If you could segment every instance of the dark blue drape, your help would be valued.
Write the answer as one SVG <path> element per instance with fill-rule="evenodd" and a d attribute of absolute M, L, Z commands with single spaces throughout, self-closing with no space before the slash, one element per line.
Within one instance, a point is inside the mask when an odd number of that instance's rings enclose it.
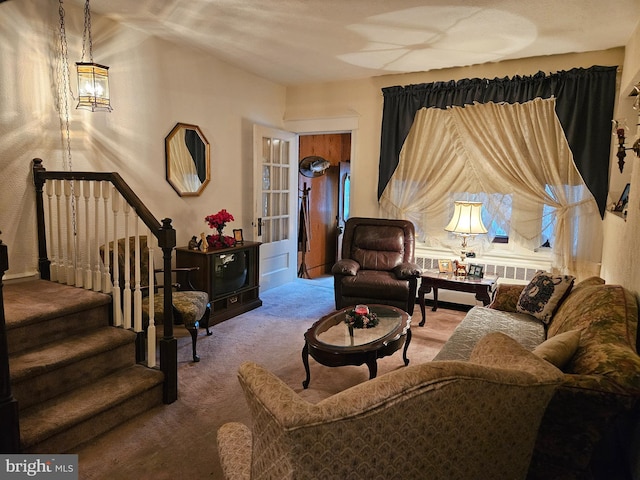
<path fill-rule="evenodd" d="M 413 122 L 415 113 L 423 107 L 445 108 L 449 106 L 461 106 L 465 104 L 495 102 L 520 103 L 539 97 L 544 98 L 556 97 L 556 112 L 563 128 L 578 169 L 597 202 L 601 216 L 605 213 L 608 188 L 611 130 L 615 98 L 617 67 L 594 66 L 587 69 L 577 68 L 548 75 L 541 72 L 531 76 L 519 76 L 491 79 L 473 79 L 383 88 L 384 101 L 382 121 L 378 191 L 379 199 L 399 162 L 399 154 Z"/>

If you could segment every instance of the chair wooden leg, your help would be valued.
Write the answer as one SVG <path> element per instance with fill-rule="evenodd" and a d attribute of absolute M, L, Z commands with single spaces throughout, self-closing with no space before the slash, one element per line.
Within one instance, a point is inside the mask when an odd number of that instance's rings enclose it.
<path fill-rule="evenodd" d="M 191 335 L 192 339 L 192 348 L 193 362 L 198 362 L 201 360 L 200 359 L 196 352 L 197 337 L 198 333 L 198 329 L 197 324 L 194 328 L 190 328 L 189 331 Z"/>
<path fill-rule="evenodd" d="M 207 336 L 211 336 L 213 334 L 212 333 L 209 328 L 210 314 L 211 311 L 210 304 L 208 304 L 205 313 L 200 321 L 200 325 L 206 328 L 206 332 Z"/>

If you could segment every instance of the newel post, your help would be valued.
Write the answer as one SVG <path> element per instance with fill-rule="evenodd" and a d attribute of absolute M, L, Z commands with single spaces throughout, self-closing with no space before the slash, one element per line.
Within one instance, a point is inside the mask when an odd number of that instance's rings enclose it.
<path fill-rule="evenodd" d="M 8 253 L 7 246 L 0 241 L 0 424 L 2 427 L 0 430 L 0 453 L 20 453 L 20 435 L 19 426 L 18 403 L 13 397 L 11 391 L 7 338 L 3 294 L 3 283 L 2 279 L 5 273 L 8 269 Z"/>
<path fill-rule="evenodd" d="M 36 216 L 37 224 L 38 252 L 39 258 L 38 262 L 40 275 L 43 280 L 50 280 L 50 266 L 51 262 L 48 258 L 46 241 L 45 218 L 43 196 L 43 190 L 45 182 L 44 174 L 46 171 L 42 164 L 42 159 L 34 157 L 32 166 L 36 197 Z"/>
<path fill-rule="evenodd" d="M 172 273 L 172 254 L 173 250 L 176 245 L 176 233 L 171 224 L 171 219 L 165 218 L 162 222 L 158 237 L 158 243 L 163 252 L 163 287 L 164 303 L 163 307 L 164 313 L 164 333 L 159 345 L 160 353 L 160 368 L 165 375 L 163 395 L 163 403 L 168 404 L 173 403 L 177 398 L 177 340 L 173 335 L 173 324 L 172 281 L 171 275 Z"/>

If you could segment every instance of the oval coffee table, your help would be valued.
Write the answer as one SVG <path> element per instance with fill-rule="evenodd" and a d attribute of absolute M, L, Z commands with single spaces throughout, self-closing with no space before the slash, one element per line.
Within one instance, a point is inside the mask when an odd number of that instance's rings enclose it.
<path fill-rule="evenodd" d="M 370 379 L 375 378 L 377 374 L 377 359 L 393 354 L 404 345 L 403 356 L 404 364 L 408 366 L 407 350 L 411 340 L 411 334 L 410 325 L 411 317 L 404 311 L 394 307 L 383 305 L 368 305 L 371 312 L 376 313 L 380 321 L 376 327 L 365 329 L 354 328 L 352 337 L 344 321 L 346 312 L 354 307 L 348 307 L 337 311 L 323 317 L 315 323 L 305 334 L 305 344 L 302 351 L 302 358 L 306 373 L 306 378 L 303 384 L 303 388 L 307 388 L 310 382 L 309 355 L 323 365 L 331 367 L 350 365 L 358 366 L 366 363 L 369 369 Z"/>

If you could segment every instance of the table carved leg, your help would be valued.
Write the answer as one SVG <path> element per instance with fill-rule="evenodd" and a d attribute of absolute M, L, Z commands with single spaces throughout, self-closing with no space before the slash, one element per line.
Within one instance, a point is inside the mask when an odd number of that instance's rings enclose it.
<path fill-rule="evenodd" d="M 490 303 L 490 299 L 489 288 L 488 286 L 485 288 L 479 289 L 476 293 L 475 298 L 479 301 L 483 302 L 483 305 L 486 306 Z"/>
<path fill-rule="evenodd" d="M 309 361 L 308 356 L 309 358 L 309 352 L 307 343 L 305 341 L 305 344 L 302 350 L 302 360 L 305 368 L 306 374 L 306 378 L 302 383 L 304 389 L 307 389 L 309 385 L 310 381 L 310 374 Z"/>
<path fill-rule="evenodd" d="M 438 288 L 434 286 L 433 289 L 434 305 L 433 303 L 432 311 L 436 311 L 438 307 Z"/>
<path fill-rule="evenodd" d="M 408 347 L 411 341 L 412 335 L 411 329 L 410 328 L 407 330 L 405 343 L 403 351 L 403 358 L 405 366 L 409 365 L 409 360 L 407 357 L 407 353 Z"/>
<path fill-rule="evenodd" d="M 370 352 L 367 356 L 366 363 L 369 369 L 369 373 L 370 373 L 369 379 L 372 379 L 376 377 L 377 373 L 377 352 Z"/>
<path fill-rule="evenodd" d="M 422 318 L 421 323 L 420 321 L 419 326 L 424 326 L 426 320 L 425 309 L 425 294 L 431 293 L 430 292 L 432 287 L 428 286 L 421 286 L 418 291 L 418 297 Z"/>

